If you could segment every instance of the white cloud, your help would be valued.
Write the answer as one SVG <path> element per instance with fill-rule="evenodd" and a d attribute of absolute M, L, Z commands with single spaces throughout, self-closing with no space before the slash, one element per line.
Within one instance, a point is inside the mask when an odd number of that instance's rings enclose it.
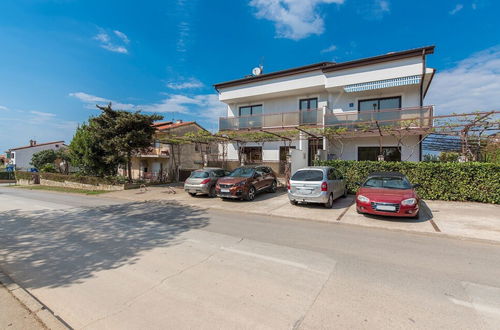
<path fill-rule="evenodd" d="M 254 0 L 250 1 L 250 6 L 257 9 L 255 17 L 269 20 L 275 23 L 276 32 L 276 36 L 280 38 L 286 38 L 294 40 L 299 40 L 314 34 L 319 35 L 324 32 L 324 20 L 318 12 L 318 6 L 322 4 L 332 4 L 330 3 L 342 4 L 345 0 Z"/>
<path fill-rule="evenodd" d="M 127 35 L 124 33 L 118 30 L 114 30 L 115 35 L 119 37 L 124 43 L 129 44 L 130 42 L 130 41 Z"/>
<path fill-rule="evenodd" d="M 51 118 L 56 116 L 55 114 L 51 113 L 36 111 L 30 111 L 30 113 L 36 115 L 37 117 L 44 118 Z"/>
<path fill-rule="evenodd" d="M 213 123 L 217 123 L 220 116 L 225 116 L 228 107 L 223 103 L 219 101 L 217 94 L 201 94 L 188 96 L 180 94 L 167 94 L 165 98 L 156 103 L 146 104 L 125 104 L 113 101 L 109 99 L 81 92 L 71 93 L 69 95 L 78 99 L 84 103 L 87 108 L 94 109 L 96 103 L 106 104 L 112 101 L 114 109 L 129 110 L 162 113 L 174 113 L 194 116 L 201 120 Z"/>
<path fill-rule="evenodd" d="M 9 109 L 5 106 L 1 106 L 0 104 L 0 111 L 8 111 Z"/>
<path fill-rule="evenodd" d="M 461 4 L 456 4 L 456 5 L 449 13 L 450 15 L 454 15 L 463 9 L 464 6 Z M 473 7 L 475 10 L 474 5 L 476 4 L 473 4 Z"/>
<path fill-rule="evenodd" d="M 86 104 L 86 108 L 96 110 L 96 104 L 101 105 L 105 105 L 112 102 L 114 108 L 122 110 L 138 110 L 135 105 L 117 102 L 110 99 L 105 98 L 89 94 L 82 92 L 76 92 L 74 93 L 69 93 L 69 96 L 73 97 L 77 99 Z"/>
<path fill-rule="evenodd" d="M 200 81 L 194 78 L 191 78 L 184 81 L 178 82 L 170 82 L 166 84 L 167 87 L 171 89 L 177 90 L 186 89 L 192 89 L 204 87 L 204 84 Z"/>
<path fill-rule="evenodd" d="M 338 48 L 337 47 L 336 45 L 332 45 L 328 47 L 322 50 L 321 49 L 321 53 L 329 53 L 334 51 Z"/>
<path fill-rule="evenodd" d="M 104 30 L 100 28 L 100 32 L 93 38 L 100 42 L 100 47 L 107 50 L 118 53 L 127 54 L 129 50 L 125 46 L 126 43 L 127 45 L 130 41 L 126 35 L 122 31 L 114 30 L 115 37 L 114 38 Z"/>
<path fill-rule="evenodd" d="M 453 68 L 437 73 L 430 87 L 429 93 L 426 100 L 427 103 L 436 105 L 436 114 L 465 113 L 476 111 L 498 110 L 499 106 L 500 76 L 500 46 L 496 46 L 474 54 L 467 58 L 457 63 Z"/>

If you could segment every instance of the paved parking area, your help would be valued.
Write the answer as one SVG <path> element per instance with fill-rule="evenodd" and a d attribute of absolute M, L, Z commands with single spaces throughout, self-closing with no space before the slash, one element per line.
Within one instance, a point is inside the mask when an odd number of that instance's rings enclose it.
<path fill-rule="evenodd" d="M 285 190 L 274 193 L 263 193 L 257 196 L 255 200 L 251 202 L 235 200 L 224 200 L 203 196 L 191 197 L 182 190 L 182 185 L 170 187 L 162 186 L 148 187 L 147 191 L 131 190 L 114 192 L 104 195 L 104 197 L 120 198 L 135 201 L 158 200 L 176 200 L 191 206 L 249 213 L 262 214 L 284 217 L 379 228 L 435 234 L 444 234 L 458 237 L 487 240 L 500 242 L 500 205 L 465 202 L 423 201 L 419 218 L 415 219 L 369 216 L 357 214 L 354 204 L 354 196 L 350 195 L 346 198 L 340 198 L 335 201 L 332 209 L 326 209 L 322 206 L 313 204 L 295 206 L 290 204 Z"/>

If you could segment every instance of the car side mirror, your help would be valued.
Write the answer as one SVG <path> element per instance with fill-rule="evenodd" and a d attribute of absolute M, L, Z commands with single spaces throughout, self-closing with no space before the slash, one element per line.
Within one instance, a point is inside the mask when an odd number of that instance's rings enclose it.
<path fill-rule="evenodd" d="M 363 184 L 360 182 L 355 182 L 354 184 L 358 186 L 361 186 Z"/>
<path fill-rule="evenodd" d="M 419 188 L 423 186 L 420 184 L 415 184 L 414 183 L 413 188 Z"/>

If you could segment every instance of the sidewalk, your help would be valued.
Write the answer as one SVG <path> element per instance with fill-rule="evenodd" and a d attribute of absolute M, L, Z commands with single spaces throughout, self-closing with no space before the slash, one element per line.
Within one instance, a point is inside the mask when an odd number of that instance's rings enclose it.
<path fill-rule="evenodd" d="M 46 329 L 31 312 L 27 309 L 15 298 L 9 292 L 1 283 L 0 285 L 0 329 L 20 329 L 18 330 L 25 329 L 29 330 L 34 329 Z"/>
<path fill-rule="evenodd" d="M 353 195 L 336 200 L 332 209 L 326 209 L 319 205 L 304 205 L 294 206 L 289 203 L 286 192 L 280 191 L 274 194 L 264 193 L 258 195 L 254 201 L 250 202 L 235 200 L 224 200 L 202 196 L 192 197 L 183 191 L 182 186 L 170 187 L 162 186 L 148 187 L 147 191 L 133 190 L 118 191 L 106 194 L 102 198 L 110 197 L 133 201 L 174 200 L 191 206 L 231 211 L 236 209 L 241 212 L 326 222 L 333 223 L 339 223 L 401 231 L 407 231 L 431 234 L 441 234 L 462 238 L 486 240 L 500 243 L 500 205 L 465 202 L 424 201 L 422 205 L 419 219 L 406 219 L 361 215 L 356 212 Z M 175 191 L 175 194 L 168 192 Z"/>

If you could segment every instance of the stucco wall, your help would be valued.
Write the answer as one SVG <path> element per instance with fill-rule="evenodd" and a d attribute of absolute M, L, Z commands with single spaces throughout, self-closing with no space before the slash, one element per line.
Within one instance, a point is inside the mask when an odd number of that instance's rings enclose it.
<path fill-rule="evenodd" d="M 16 166 L 16 170 L 26 170 L 33 167 L 30 163 L 33 155 L 38 152 L 45 150 L 58 150 L 64 145 L 61 143 L 57 143 L 53 144 L 40 146 L 36 146 L 24 149 L 14 150 L 15 156 L 13 161 Z"/>

